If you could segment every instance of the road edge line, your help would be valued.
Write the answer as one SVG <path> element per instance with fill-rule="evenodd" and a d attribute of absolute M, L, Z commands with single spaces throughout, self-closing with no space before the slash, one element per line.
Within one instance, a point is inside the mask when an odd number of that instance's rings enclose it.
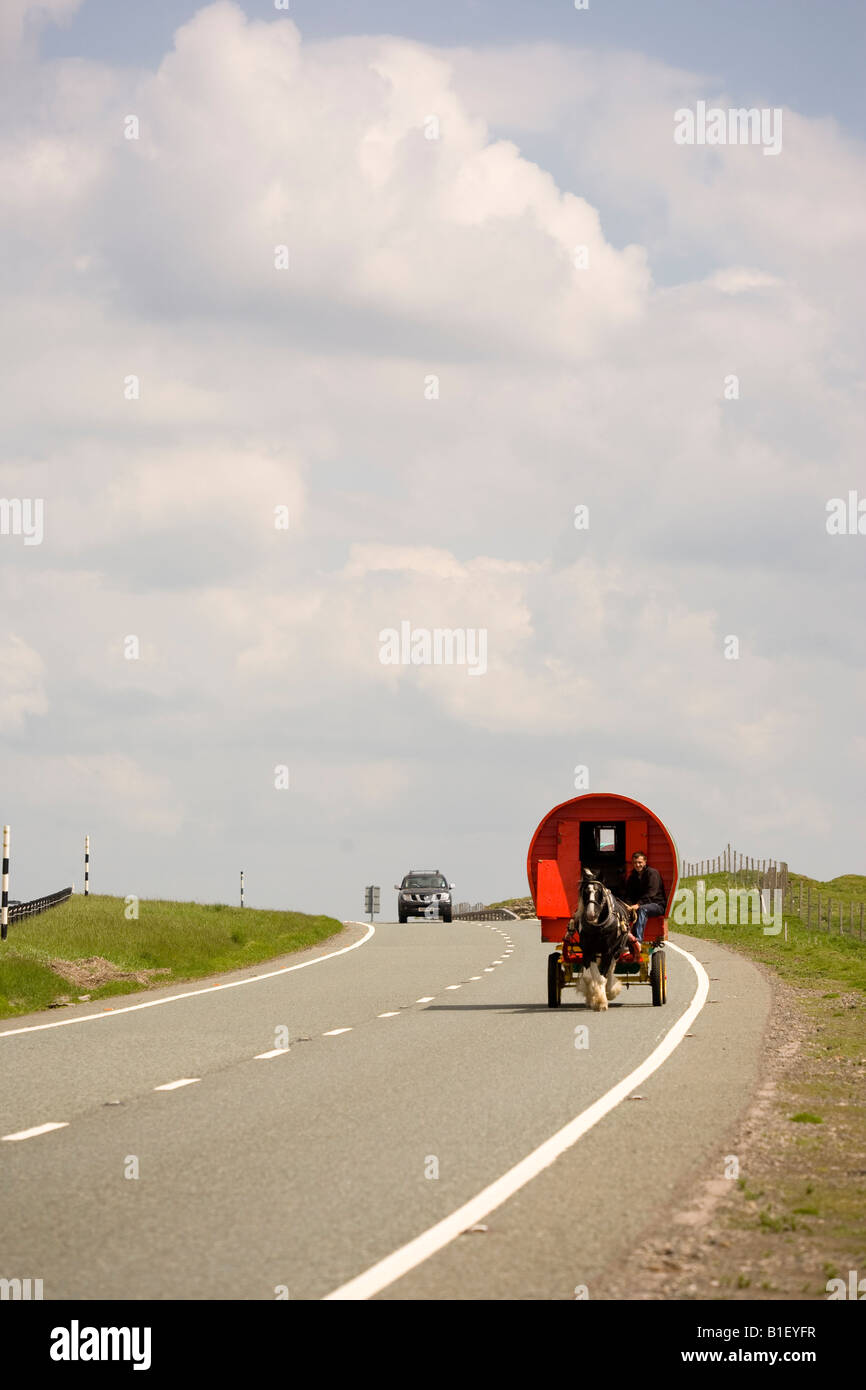
<path fill-rule="evenodd" d="M 425 1261 L 506 1201 L 575 1144 L 586 1132 L 627 1097 L 630 1092 L 655 1072 L 680 1044 L 693 1021 L 703 1008 L 709 993 L 709 977 L 702 964 L 689 952 L 669 941 L 668 947 L 684 957 L 696 972 L 697 988 L 689 1006 L 645 1060 L 622 1080 L 499 1178 L 451 1214 L 356 1277 L 324 1296 L 323 1301 L 345 1301 L 369 1299 Z"/>
<path fill-rule="evenodd" d="M 344 926 L 354 925 L 365 926 L 367 930 L 365 936 L 351 945 L 304 962 L 248 978 L 208 986 L 159 999 L 148 1000 L 138 1004 L 111 1009 L 104 1012 L 19 1028 L 0 1031 L 0 1038 L 117 1017 L 125 1013 L 159 1006 L 183 999 L 204 995 L 212 995 L 218 991 L 247 985 L 321 963 L 353 950 L 367 943 L 375 932 L 374 923 L 346 922 Z"/>

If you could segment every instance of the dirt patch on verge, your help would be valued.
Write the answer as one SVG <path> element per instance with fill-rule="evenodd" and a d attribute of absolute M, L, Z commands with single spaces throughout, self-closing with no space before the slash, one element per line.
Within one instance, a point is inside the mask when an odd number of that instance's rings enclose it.
<path fill-rule="evenodd" d="M 773 976 L 774 1002 L 768 1026 L 762 1084 L 726 1155 L 720 1155 L 711 1173 L 702 1173 L 680 1208 L 668 1215 L 663 1234 L 643 1241 L 605 1281 L 599 1297 L 642 1300 L 827 1299 L 827 1280 L 841 1276 L 847 1282 L 849 1269 L 866 1274 L 866 1002 L 861 992 L 796 989 Z"/>
<path fill-rule="evenodd" d="M 105 958 L 95 956 L 75 961 L 68 961 L 57 958 L 48 961 L 48 966 L 51 970 L 78 990 L 91 990 L 116 981 L 129 981 L 144 985 L 149 984 L 155 976 L 171 975 L 171 969 L 166 967 L 133 971 L 124 971 Z"/>

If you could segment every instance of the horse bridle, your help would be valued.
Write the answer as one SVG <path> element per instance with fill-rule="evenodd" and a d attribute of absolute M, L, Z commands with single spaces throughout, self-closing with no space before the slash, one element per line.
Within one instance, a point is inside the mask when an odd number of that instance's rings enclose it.
<path fill-rule="evenodd" d="M 616 915 L 613 904 L 613 899 L 609 889 L 599 880 L 589 880 L 586 889 L 587 898 L 592 897 L 594 901 L 598 901 L 599 891 L 603 904 L 602 913 L 596 916 L 593 924 L 597 926 L 605 926 L 612 918 L 615 919 Z"/>

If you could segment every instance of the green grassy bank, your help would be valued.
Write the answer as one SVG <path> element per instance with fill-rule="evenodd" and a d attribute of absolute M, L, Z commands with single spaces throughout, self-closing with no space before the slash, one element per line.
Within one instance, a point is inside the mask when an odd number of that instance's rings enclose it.
<path fill-rule="evenodd" d="M 819 881 L 797 874 L 789 876 L 795 891 L 786 896 L 782 911 L 783 929 L 777 934 L 765 934 L 762 925 L 756 922 L 734 925 L 698 923 L 679 924 L 679 912 L 675 909 L 670 921 L 670 929 L 731 946 L 777 971 L 781 977 L 793 985 L 816 988 L 820 985 L 866 993 L 866 940 L 857 936 L 858 914 L 855 909 L 855 933 L 848 932 L 848 905 L 866 901 L 866 875 L 845 875 L 831 881 Z M 729 873 L 703 875 L 708 899 L 714 889 L 742 888 Z M 812 926 L 806 923 L 805 893 L 810 885 L 812 890 Z M 838 924 L 838 906 L 840 902 L 846 904 L 844 914 L 845 932 L 840 934 Z M 696 889 L 697 879 L 693 877 L 679 880 L 678 888 Z M 801 881 L 804 885 L 803 918 L 796 911 Z M 819 892 L 822 899 L 822 927 L 818 927 L 817 902 Z M 834 903 L 828 930 L 827 901 Z"/>
<path fill-rule="evenodd" d="M 37 916 L 10 923 L 6 942 L 0 944 L 0 1019 L 77 1000 L 84 994 L 93 1000 L 239 968 L 314 946 L 341 931 L 342 924 L 334 918 L 291 912 L 142 899 L 138 905 L 139 918 L 128 921 L 122 898 L 95 895 L 75 897 Z"/>

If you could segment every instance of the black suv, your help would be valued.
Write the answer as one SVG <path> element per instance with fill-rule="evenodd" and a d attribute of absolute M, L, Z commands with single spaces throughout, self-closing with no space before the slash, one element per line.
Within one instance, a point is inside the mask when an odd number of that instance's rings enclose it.
<path fill-rule="evenodd" d="M 398 918 L 400 923 L 405 923 L 410 916 L 421 916 L 435 919 L 440 918 L 449 924 L 452 920 L 452 905 L 451 890 L 455 885 L 447 881 L 439 871 L 412 870 L 404 878 L 401 885 L 394 885 L 398 892 Z"/>

